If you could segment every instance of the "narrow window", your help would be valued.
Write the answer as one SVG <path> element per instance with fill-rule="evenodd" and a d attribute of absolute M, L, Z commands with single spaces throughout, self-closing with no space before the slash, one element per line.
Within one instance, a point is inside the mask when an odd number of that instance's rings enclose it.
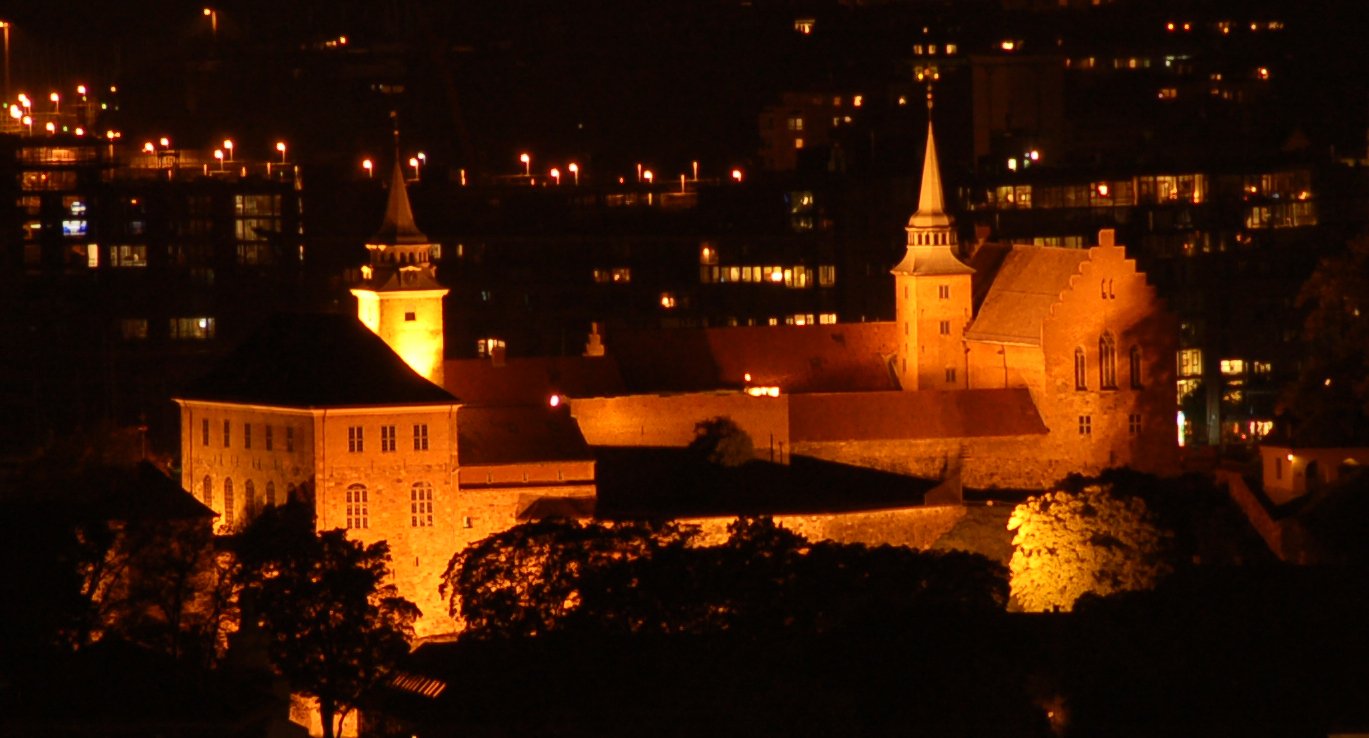
<path fill-rule="evenodd" d="M 202 431 L 202 445 L 207 447 L 210 443 L 210 423 L 208 419 L 202 419 L 201 429 Z"/>
<path fill-rule="evenodd" d="M 202 480 L 201 491 L 202 501 L 204 505 L 212 508 L 213 501 L 212 490 L 212 482 L 210 476 L 206 475 Z"/>
<path fill-rule="evenodd" d="M 293 453 L 295 449 L 294 438 L 294 427 L 286 427 L 286 451 Z"/>
<path fill-rule="evenodd" d="M 381 452 L 394 452 L 396 449 L 396 427 L 393 425 L 381 426 Z"/>
<path fill-rule="evenodd" d="M 413 448 L 417 451 L 425 451 L 429 449 L 428 440 L 428 424 L 413 424 Z"/>
<path fill-rule="evenodd" d="M 1099 359 L 1100 385 L 1102 389 L 1116 389 L 1116 350 L 1115 341 L 1110 331 L 1105 331 L 1099 339 Z"/>
<path fill-rule="evenodd" d="M 950 285 L 938 285 L 938 295 L 939 299 L 949 299 L 950 295 Z"/>
<path fill-rule="evenodd" d="M 250 423 L 244 423 L 244 448 L 250 450 L 252 446 L 252 427 Z"/>
<path fill-rule="evenodd" d="M 257 514 L 257 504 L 255 486 L 253 480 L 247 480 L 244 485 L 245 501 L 245 519 L 250 520 Z"/>
<path fill-rule="evenodd" d="M 353 484 L 346 489 L 346 528 L 351 529 L 364 529 L 368 527 L 368 513 L 367 488 L 361 484 Z"/>
<path fill-rule="evenodd" d="M 224 448 L 230 447 L 231 431 L 231 421 L 227 420 L 224 420 L 223 425 L 223 444 Z"/>
<path fill-rule="evenodd" d="M 232 479 L 225 479 L 224 486 L 224 524 L 228 529 L 232 529 L 235 523 L 234 514 L 234 493 Z"/>
<path fill-rule="evenodd" d="M 273 426 L 269 425 L 264 425 L 264 445 L 266 451 L 273 451 Z"/>
<path fill-rule="evenodd" d="M 1141 415 L 1138 413 L 1129 414 L 1128 425 L 1129 434 L 1134 437 L 1139 435 L 1141 430 Z"/>
<path fill-rule="evenodd" d="M 1082 347 L 1076 347 L 1074 354 L 1074 364 L 1075 386 L 1076 390 L 1081 391 L 1087 389 L 1087 382 L 1085 353 Z"/>
<path fill-rule="evenodd" d="M 364 451 L 363 427 L 359 426 L 350 426 L 348 429 L 348 451 L 352 453 L 360 453 Z"/>
<path fill-rule="evenodd" d="M 946 336 L 950 335 L 950 321 L 944 320 L 939 322 L 939 331 L 941 335 Z"/>
<path fill-rule="evenodd" d="M 411 486 L 411 527 L 433 527 L 433 488 L 428 482 L 417 482 Z"/>
<path fill-rule="evenodd" d="M 276 493 L 275 486 L 273 481 L 268 481 L 265 490 L 265 507 L 274 507 L 276 504 Z"/>
<path fill-rule="evenodd" d="M 1087 415 L 1081 415 L 1078 419 L 1078 424 L 1079 434 L 1083 436 L 1091 436 L 1091 416 Z"/>
<path fill-rule="evenodd" d="M 1141 352 L 1140 346 L 1132 346 L 1129 353 L 1129 366 L 1130 384 L 1133 389 L 1139 389 L 1143 388 L 1142 377 Z"/>
<path fill-rule="evenodd" d="M 945 371 L 945 381 L 948 383 L 954 383 L 956 380 L 956 368 L 947 368 Z"/>

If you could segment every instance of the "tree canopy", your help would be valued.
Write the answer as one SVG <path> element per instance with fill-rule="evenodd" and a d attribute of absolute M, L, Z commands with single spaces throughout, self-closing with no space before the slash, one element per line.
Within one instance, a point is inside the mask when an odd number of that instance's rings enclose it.
<path fill-rule="evenodd" d="M 751 436 L 729 417 L 719 416 L 700 421 L 695 425 L 695 436 L 687 448 L 710 463 L 728 467 L 739 466 L 754 459 L 754 444 Z"/>
<path fill-rule="evenodd" d="M 1015 509 L 1007 527 L 1015 532 L 1013 557 L 1009 563 L 1013 603 L 1027 611 L 1070 611 L 1079 597 L 1088 594 L 1103 596 L 1130 590 L 1149 589 L 1172 569 L 1169 554 L 1173 534 L 1157 525 L 1143 498 L 1116 494 L 1111 487 L 1092 485 L 1078 491 L 1054 491 L 1030 498 Z"/>
<path fill-rule="evenodd" d="M 236 547 L 242 567 L 244 627 L 259 627 L 268 635 L 271 660 L 295 690 L 318 699 L 325 737 L 332 737 L 335 718 L 345 715 L 368 689 L 377 684 L 406 652 L 419 611 L 412 603 L 398 596 L 395 586 L 387 583 L 390 558 L 386 542 L 365 545 L 348 539 L 342 529 L 316 534 L 312 507 L 295 502 L 264 510 L 241 535 Z"/>
<path fill-rule="evenodd" d="M 742 518 L 730 525 L 727 542 L 710 546 L 699 543 L 696 529 L 675 524 L 540 522 L 522 524 L 467 547 L 452 558 L 441 585 L 453 615 L 473 637 L 531 636 L 573 630 L 642 634 L 773 632 L 828 632 L 929 613 L 1002 612 L 1008 598 L 1004 567 L 974 554 L 923 552 L 900 547 L 811 542 L 765 518 Z"/>

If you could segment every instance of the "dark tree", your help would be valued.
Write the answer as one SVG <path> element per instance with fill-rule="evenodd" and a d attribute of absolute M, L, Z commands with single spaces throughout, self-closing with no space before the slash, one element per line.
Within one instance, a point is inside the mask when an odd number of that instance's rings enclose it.
<path fill-rule="evenodd" d="M 1306 348 L 1297 382 L 1289 392 L 1288 405 L 1294 417 L 1293 440 L 1302 445 L 1351 445 L 1369 442 L 1369 236 L 1361 236 L 1351 241 L 1343 253 L 1323 259 L 1299 294 L 1299 306 L 1309 310 L 1304 329 Z"/>
<path fill-rule="evenodd" d="M 334 723 L 341 720 L 367 690 L 380 682 L 400 657 L 407 653 L 413 623 L 420 613 L 412 603 L 398 596 L 394 585 L 386 583 L 390 559 L 387 543 L 366 545 L 347 539 L 342 529 L 316 534 L 312 507 L 295 502 L 266 510 L 243 532 L 237 545 L 241 568 L 243 615 L 268 635 L 272 662 L 294 689 L 318 699 L 325 737 L 334 736 Z"/>
<path fill-rule="evenodd" d="M 754 445 L 750 436 L 729 417 L 719 416 L 698 422 L 695 427 L 695 436 L 688 449 L 708 462 L 722 466 L 733 467 L 742 465 L 754 458 Z"/>

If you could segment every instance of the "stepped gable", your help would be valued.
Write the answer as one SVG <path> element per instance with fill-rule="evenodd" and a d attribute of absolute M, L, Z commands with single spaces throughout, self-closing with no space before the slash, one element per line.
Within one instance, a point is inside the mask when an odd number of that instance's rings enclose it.
<path fill-rule="evenodd" d="M 784 393 L 834 391 L 877 391 L 897 389 L 887 361 L 897 349 L 896 332 L 894 323 L 853 323 L 810 326 L 773 326 L 614 332 L 609 337 L 608 352 L 616 358 L 631 391 L 701 391 L 746 385 L 745 374 L 751 374 L 750 385 L 779 387 Z"/>
<path fill-rule="evenodd" d="M 593 457 L 576 422 L 564 408 L 553 409 L 544 405 L 536 407 L 480 407 L 462 406 L 457 415 L 458 441 L 457 450 L 459 466 L 483 466 L 571 460 L 587 460 Z"/>
<path fill-rule="evenodd" d="M 982 303 L 965 335 L 967 340 L 1040 346 L 1042 327 L 1052 307 L 1070 287 L 1070 279 L 1080 273 L 1081 264 L 1090 258 L 1090 250 L 1022 245 L 1014 245 L 1003 258 L 990 283 Z M 992 249 L 980 249 L 987 259 L 993 255 Z"/>
<path fill-rule="evenodd" d="M 1048 433 L 1028 390 L 1021 388 L 947 391 L 846 393 L 794 395 L 788 399 L 791 442 L 871 441 L 876 440 L 920 440 L 1037 435 Z"/>
<path fill-rule="evenodd" d="M 185 399 L 294 407 L 344 407 L 390 405 L 446 404 L 458 402 L 454 396 L 413 371 L 388 345 L 353 316 L 338 314 L 277 314 L 210 371 L 178 396 Z"/>
<path fill-rule="evenodd" d="M 462 359 L 445 361 L 444 383 L 447 390 L 472 405 L 545 405 L 552 394 L 560 394 L 572 397 L 594 397 L 624 394 L 624 383 L 616 362 L 612 356 L 598 357 L 532 357 L 504 358 L 502 366 L 489 359 Z"/>

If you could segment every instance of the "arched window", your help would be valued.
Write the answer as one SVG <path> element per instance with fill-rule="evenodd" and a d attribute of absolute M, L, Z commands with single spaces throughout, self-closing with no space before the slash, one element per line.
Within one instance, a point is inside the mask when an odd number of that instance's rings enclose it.
<path fill-rule="evenodd" d="M 415 482 L 411 488 L 411 527 L 433 527 L 433 487 L 427 482 Z"/>
<path fill-rule="evenodd" d="M 245 499 L 245 506 L 244 515 L 245 519 L 250 520 L 255 517 L 257 510 L 257 504 L 255 486 L 253 480 L 247 480 L 244 485 Z"/>
<path fill-rule="evenodd" d="M 1086 366 L 1085 353 L 1083 347 L 1076 347 L 1074 354 L 1074 364 L 1075 384 L 1076 390 L 1087 390 Z"/>
<path fill-rule="evenodd" d="M 1102 389 L 1116 389 L 1116 350 L 1115 341 L 1111 332 L 1105 331 L 1099 338 L 1099 359 L 1100 385 Z"/>
<path fill-rule="evenodd" d="M 226 478 L 224 482 L 224 515 L 223 519 L 225 527 L 232 529 L 235 523 L 234 510 L 234 497 L 233 484 L 231 478 Z"/>
<path fill-rule="evenodd" d="M 201 490 L 201 495 L 203 504 L 212 508 L 213 500 L 212 485 L 212 481 L 209 475 L 205 475 L 202 481 Z"/>
<path fill-rule="evenodd" d="M 350 529 L 364 529 L 368 527 L 368 511 L 367 488 L 361 484 L 353 484 L 346 489 L 346 527 Z"/>
<path fill-rule="evenodd" d="M 1142 375 L 1141 350 L 1139 346 L 1135 345 L 1131 347 L 1129 354 L 1129 366 L 1130 384 L 1133 389 L 1138 389 L 1142 388 Z"/>
<path fill-rule="evenodd" d="M 268 481 L 266 486 L 265 495 L 265 507 L 274 507 L 276 504 L 276 499 L 275 486 L 273 481 Z"/>

